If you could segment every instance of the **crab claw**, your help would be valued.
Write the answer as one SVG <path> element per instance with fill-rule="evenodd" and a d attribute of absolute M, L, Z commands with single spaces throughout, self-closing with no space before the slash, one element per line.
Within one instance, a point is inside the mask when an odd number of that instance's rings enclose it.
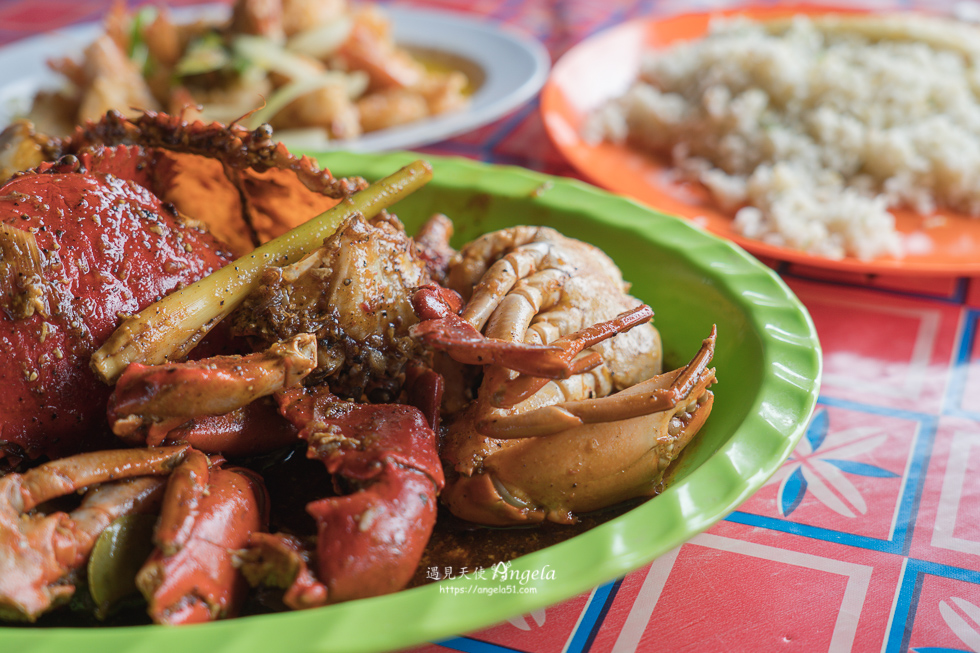
<path fill-rule="evenodd" d="M 263 352 L 241 356 L 219 356 L 196 361 L 149 366 L 135 363 L 129 366 L 120 378 L 110 399 L 108 410 L 109 421 L 114 433 L 125 439 L 140 443 L 145 442 L 151 445 L 160 444 L 171 430 L 193 418 L 208 415 L 223 415 L 244 407 L 259 398 L 296 385 L 317 366 L 316 337 L 312 334 L 300 334 L 288 340 L 276 343 Z"/>
<path fill-rule="evenodd" d="M 342 478 L 345 485 L 357 488 L 352 494 L 321 499 L 308 504 L 307 511 L 317 520 L 318 532 L 315 560 L 316 575 L 326 589 L 320 598 L 329 603 L 389 593 L 402 588 L 413 575 L 435 522 L 438 493 L 445 483 L 435 443 L 435 434 L 418 408 L 394 404 L 378 405 L 356 404 L 339 400 L 321 386 L 291 390 L 277 395 L 282 414 L 300 429 L 300 436 L 309 442 L 308 457 L 322 460 L 330 473 Z M 297 575 L 286 584 L 280 577 L 276 585 L 308 584 L 295 557 L 288 566 Z M 288 589 L 287 593 L 304 594 L 307 602 L 315 595 Z"/>
<path fill-rule="evenodd" d="M 84 454 L 47 463 L 22 474 L 9 474 L 0 479 L 0 544 L 4 553 L 0 558 L 0 619 L 34 621 L 45 611 L 69 599 L 74 592 L 74 586 L 66 580 L 70 573 L 85 563 L 98 536 L 114 519 L 125 514 L 156 511 L 162 493 L 163 479 L 138 477 L 167 475 L 185 457 L 188 446 L 110 451 Z M 49 500 L 107 481 L 117 481 L 89 490 L 78 509 L 71 513 L 31 514 L 37 506 Z"/>
<path fill-rule="evenodd" d="M 247 544 L 251 535 L 268 527 L 268 498 L 261 477 L 243 468 L 221 468 L 210 462 L 205 454 L 192 450 L 182 465 L 175 470 L 168 485 L 155 538 L 156 548 L 137 576 L 137 585 L 147 600 L 149 613 L 155 622 L 172 624 L 197 623 L 235 615 L 247 589 L 247 582 L 233 564 L 233 553 Z"/>
<path fill-rule="evenodd" d="M 593 368 L 603 362 L 597 353 L 579 356 L 583 350 L 611 337 L 652 320 L 653 312 L 649 306 L 641 305 L 606 321 L 557 339 L 549 344 L 532 344 L 486 337 L 478 329 L 451 310 L 449 302 L 439 307 L 438 302 L 444 297 L 429 287 L 418 290 L 413 298 L 413 305 L 422 322 L 410 328 L 412 335 L 428 347 L 445 351 L 457 362 L 473 365 L 497 365 L 544 381 L 524 382 L 500 397 L 501 405 L 511 405 L 532 394 L 550 379 L 565 379 Z"/>
<path fill-rule="evenodd" d="M 256 586 L 260 584 L 284 589 L 283 604 L 296 611 L 328 604 L 329 590 L 318 578 L 311 568 L 311 562 L 315 556 L 315 549 L 293 536 L 284 534 L 254 533 L 250 539 L 248 548 L 237 553 L 241 570 L 251 585 Z"/>
<path fill-rule="evenodd" d="M 711 333 L 690 363 L 684 367 L 655 377 L 608 397 L 586 400 L 572 401 L 546 406 L 527 412 L 493 416 L 480 421 L 476 427 L 479 432 L 490 437 L 501 439 L 525 438 L 555 434 L 579 425 L 609 422 L 674 410 L 689 397 L 699 398 L 715 380 L 714 370 L 706 368 L 713 355 L 716 339 L 716 330 L 713 326 Z"/>
<path fill-rule="evenodd" d="M 223 415 L 207 415 L 197 416 L 180 426 L 168 432 L 162 443 L 167 444 L 187 443 L 199 450 L 209 454 L 221 454 L 228 457 L 240 457 L 268 453 L 295 443 L 298 437 L 297 430 L 279 414 L 274 399 L 266 397 Z"/>
<path fill-rule="evenodd" d="M 454 514 L 462 518 L 492 526 L 548 520 L 565 523 L 575 522 L 575 514 L 597 510 L 635 497 L 655 495 L 666 468 L 681 452 L 708 418 L 714 399 L 709 387 L 715 380 L 715 370 L 707 367 L 714 351 L 715 329 L 687 366 L 655 377 L 609 397 L 546 406 L 522 413 L 511 413 L 476 422 L 473 429 L 454 434 L 446 444 L 447 458 L 455 465 L 441 498 Z M 451 453 L 460 450 L 459 442 L 480 438 L 495 444 L 476 469 Z"/>

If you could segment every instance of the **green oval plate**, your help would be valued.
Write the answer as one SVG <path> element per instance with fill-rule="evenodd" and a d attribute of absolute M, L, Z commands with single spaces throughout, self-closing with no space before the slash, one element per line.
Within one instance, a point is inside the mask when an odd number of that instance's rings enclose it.
<path fill-rule="evenodd" d="M 694 354 L 713 323 L 718 325 L 716 400 L 710 420 L 679 461 L 670 486 L 662 494 L 617 518 L 569 540 L 514 560 L 511 573 L 555 572 L 525 584 L 535 593 L 488 593 L 500 580 L 461 577 L 385 596 L 301 612 L 259 616 L 197 626 L 88 629 L 0 628 L 0 651 L 62 652 L 165 651 L 223 653 L 370 651 L 399 648 L 473 631 L 572 597 L 642 566 L 723 518 L 762 485 L 781 465 L 802 435 L 817 398 L 822 361 L 817 336 L 807 311 L 777 276 L 738 247 L 699 230 L 695 226 L 576 181 L 550 177 L 517 168 L 490 166 L 460 159 L 429 157 L 436 173 L 432 183 L 393 209 L 412 232 L 431 212 L 444 212 L 457 224 L 456 243 L 463 243 L 485 232 L 519 224 L 545 224 L 601 247 L 621 266 L 636 295 L 654 307 L 668 363 L 680 365 Z M 319 157 L 335 174 L 381 178 L 415 158 L 418 154 L 357 155 L 333 153 Z"/>

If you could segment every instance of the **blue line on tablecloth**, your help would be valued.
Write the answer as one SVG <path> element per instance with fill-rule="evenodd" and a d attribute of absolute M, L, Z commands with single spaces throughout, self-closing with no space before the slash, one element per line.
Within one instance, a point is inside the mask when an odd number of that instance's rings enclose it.
<path fill-rule="evenodd" d="M 581 653 L 588 650 L 591 646 L 618 590 L 622 579 L 598 587 L 593 591 L 565 648 L 565 653 Z M 497 653 L 520 650 L 467 637 L 457 637 L 435 642 L 437 645 L 466 653 Z"/>
<path fill-rule="evenodd" d="M 518 652 L 521 650 L 466 637 L 457 637 L 449 639 L 435 642 L 436 645 L 466 653 L 490 653 L 513 652 Z"/>
<path fill-rule="evenodd" d="M 819 403 L 829 406 L 855 411 L 878 415 L 897 417 L 901 419 L 922 421 L 937 418 L 935 414 L 886 406 L 875 405 L 831 396 L 821 395 L 819 398 Z"/>
<path fill-rule="evenodd" d="M 957 344 L 949 380 L 943 403 L 943 415 L 968 418 L 980 422 L 980 412 L 962 409 L 964 396 L 970 366 L 973 344 L 980 320 L 980 310 L 970 309 L 965 312 L 963 327 Z"/>
<path fill-rule="evenodd" d="M 820 395 L 819 402 L 826 406 L 831 406 L 873 415 L 884 415 L 888 417 L 894 417 L 919 421 L 934 419 L 938 416 L 933 413 L 925 413 L 915 410 L 910 410 L 903 408 L 896 408 L 892 406 L 879 406 L 875 404 L 868 404 L 850 399 L 843 399 L 839 397 L 830 397 L 826 395 Z"/>
<path fill-rule="evenodd" d="M 736 511 L 727 517 L 726 521 L 747 525 L 860 548 L 908 556 L 911 547 L 912 531 L 918 512 L 925 480 L 938 426 L 938 416 L 866 405 L 830 398 L 821 398 L 819 403 L 857 411 L 877 413 L 918 422 L 914 446 L 909 453 L 910 461 L 908 471 L 898 498 L 898 513 L 895 519 L 895 529 L 888 540 L 859 535 L 796 522 L 786 519 Z"/>
<path fill-rule="evenodd" d="M 618 590 L 619 580 L 597 587 L 592 594 L 565 649 L 565 653 L 578 653 L 588 650 L 605 615 L 608 611 L 608 607 Z"/>
<path fill-rule="evenodd" d="M 909 641 L 914 623 L 923 581 L 927 575 L 980 584 L 980 572 L 914 559 L 908 559 L 900 582 L 898 594 L 891 623 L 883 653 L 895 653 L 908 650 Z"/>
<path fill-rule="evenodd" d="M 842 544 L 859 548 L 890 553 L 901 553 L 899 544 L 894 541 L 884 540 L 829 529 L 740 511 L 735 511 L 726 517 L 725 521 L 736 523 L 748 526 L 764 528 L 779 532 L 796 535 L 810 539 Z"/>

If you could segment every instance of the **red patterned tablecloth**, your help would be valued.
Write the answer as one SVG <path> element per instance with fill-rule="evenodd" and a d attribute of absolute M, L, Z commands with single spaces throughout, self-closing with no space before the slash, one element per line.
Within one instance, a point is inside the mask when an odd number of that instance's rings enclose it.
<path fill-rule="evenodd" d="M 824 348 L 825 369 L 819 406 L 800 445 L 770 482 L 722 522 L 647 566 L 591 592 L 476 633 L 468 633 L 418 650 L 505 651 L 792 651 L 980 651 L 980 304 L 980 279 L 871 277 L 776 265 L 778 271 L 811 312 Z M 576 43 L 599 30 L 636 17 L 708 9 L 729 4 L 720 1 L 514 0 L 436 0 L 396 3 L 469 12 L 525 30 L 544 42 L 555 60 Z M 547 140 L 535 99 L 497 122 L 422 151 L 522 166 L 558 175 L 577 176 Z M 0 45 L 50 29 L 101 17 L 107 0 L 7 0 L 0 3 Z M 952 3 L 878 0 L 870 7 L 952 9 Z"/>

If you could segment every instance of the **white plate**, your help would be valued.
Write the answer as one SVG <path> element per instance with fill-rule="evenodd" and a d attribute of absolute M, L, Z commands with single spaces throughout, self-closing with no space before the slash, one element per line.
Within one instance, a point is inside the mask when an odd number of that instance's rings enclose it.
<path fill-rule="evenodd" d="M 498 119 L 533 97 L 540 89 L 547 77 L 550 67 L 550 59 L 544 47 L 535 39 L 499 25 L 470 18 L 464 15 L 402 7 L 387 6 L 383 8 L 393 21 L 395 39 L 400 45 L 440 52 L 465 59 L 483 71 L 484 79 L 465 110 L 441 115 L 406 125 L 370 133 L 356 140 L 334 142 L 338 149 L 366 152 L 406 149 L 440 141 L 474 129 Z M 47 60 L 64 56 L 77 57 L 102 31 L 101 24 L 87 23 L 26 39 L 0 48 L 0 125 L 7 125 L 14 117 L 27 114 L 34 93 L 43 88 L 58 88 L 62 80 L 45 65 Z M 175 21 L 188 21 L 201 18 L 220 20 L 227 16 L 227 7 L 207 5 L 172 10 Z"/>

